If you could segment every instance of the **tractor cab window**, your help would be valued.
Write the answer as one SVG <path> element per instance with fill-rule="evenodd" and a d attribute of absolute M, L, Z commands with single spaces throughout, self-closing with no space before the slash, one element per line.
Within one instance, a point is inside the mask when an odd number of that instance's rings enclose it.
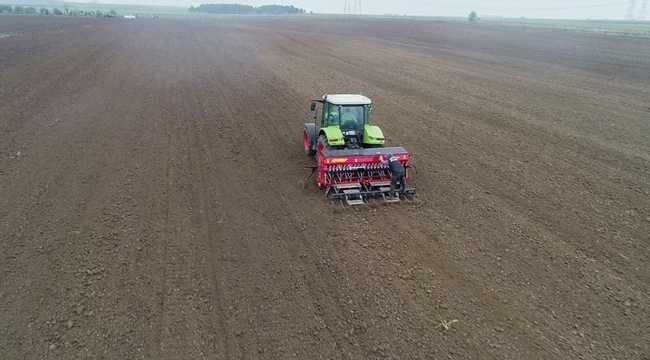
<path fill-rule="evenodd" d="M 329 126 L 339 126 L 346 129 L 358 129 L 363 127 L 367 122 L 367 116 L 368 106 L 364 105 L 337 105 L 329 103 L 324 104 L 322 123 L 324 127 Z"/>
<path fill-rule="evenodd" d="M 324 105 L 323 114 L 323 120 L 322 122 L 324 127 L 331 126 L 337 126 L 340 124 L 340 120 L 339 116 L 340 114 L 340 110 L 338 105 L 331 104 L 326 102 Z"/>
<path fill-rule="evenodd" d="M 358 129 L 363 127 L 366 122 L 366 106 L 360 105 L 356 105 L 352 106 L 340 106 L 340 124 L 341 128 L 348 129 Z"/>

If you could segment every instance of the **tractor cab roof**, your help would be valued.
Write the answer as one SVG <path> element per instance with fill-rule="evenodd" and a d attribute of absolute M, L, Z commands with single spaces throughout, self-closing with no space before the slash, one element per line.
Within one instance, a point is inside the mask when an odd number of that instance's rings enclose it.
<path fill-rule="evenodd" d="M 323 96 L 323 101 L 326 101 L 332 104 L 339 105 L 367 105 L 371 104 L 371 100 L 367 97 L 363 95 L 357 94 L 330 94 Z"/>

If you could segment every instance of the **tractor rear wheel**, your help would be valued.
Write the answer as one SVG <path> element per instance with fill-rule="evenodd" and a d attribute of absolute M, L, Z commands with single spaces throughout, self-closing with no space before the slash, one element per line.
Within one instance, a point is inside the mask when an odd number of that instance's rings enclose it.
<path fill-rule="evenodd" d="M 308 156 L 312 156 L 316 155 L 316 150 L 314 150 L 313 141 L 310 136 L 306 129 L 305 131 L 304 129 L 304 134 L 303 138 L 304 148 L 305 154 Z"/>

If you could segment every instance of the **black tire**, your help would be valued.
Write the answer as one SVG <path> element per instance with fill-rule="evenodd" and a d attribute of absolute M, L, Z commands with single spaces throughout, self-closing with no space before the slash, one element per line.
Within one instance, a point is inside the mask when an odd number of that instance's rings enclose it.
<path fill-rule="evenodd" d="M 306 155 L 311 157 L 315 156 L 317 151 L 314 148 L 314 139 L 312 139 L 310 135 L 307 130 L 307 129 L 304 130 L 303 139 L 304 151 Z"/>

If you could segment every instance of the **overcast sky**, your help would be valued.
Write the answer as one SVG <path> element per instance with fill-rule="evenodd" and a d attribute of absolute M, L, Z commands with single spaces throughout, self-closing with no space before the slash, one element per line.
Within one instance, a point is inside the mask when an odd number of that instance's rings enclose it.
<path fill-rule="evenodd" d="M 470 11 L 474 10 L 481 16 L 499 15 L 509 17 L 552 18 L 591 19 L 624 19 L 630 0 L 490 0 L 349 0 L 353 8 L 356 1 L 361 3 L 361 10 L 363 14 L 389 14 L 435 16 L 466 16 Z M 172 5 L 186 7 L 199 5 L 203 3 L 235 3 L 255 6 L 275 4 L 282 5 L 292 5 L 316 13 L 342 14 L 346 0 L 204 0 L 98 0 L 102 3 L 143 4 Z M 638 9 L 642 0 L 637 0 Z"/>

